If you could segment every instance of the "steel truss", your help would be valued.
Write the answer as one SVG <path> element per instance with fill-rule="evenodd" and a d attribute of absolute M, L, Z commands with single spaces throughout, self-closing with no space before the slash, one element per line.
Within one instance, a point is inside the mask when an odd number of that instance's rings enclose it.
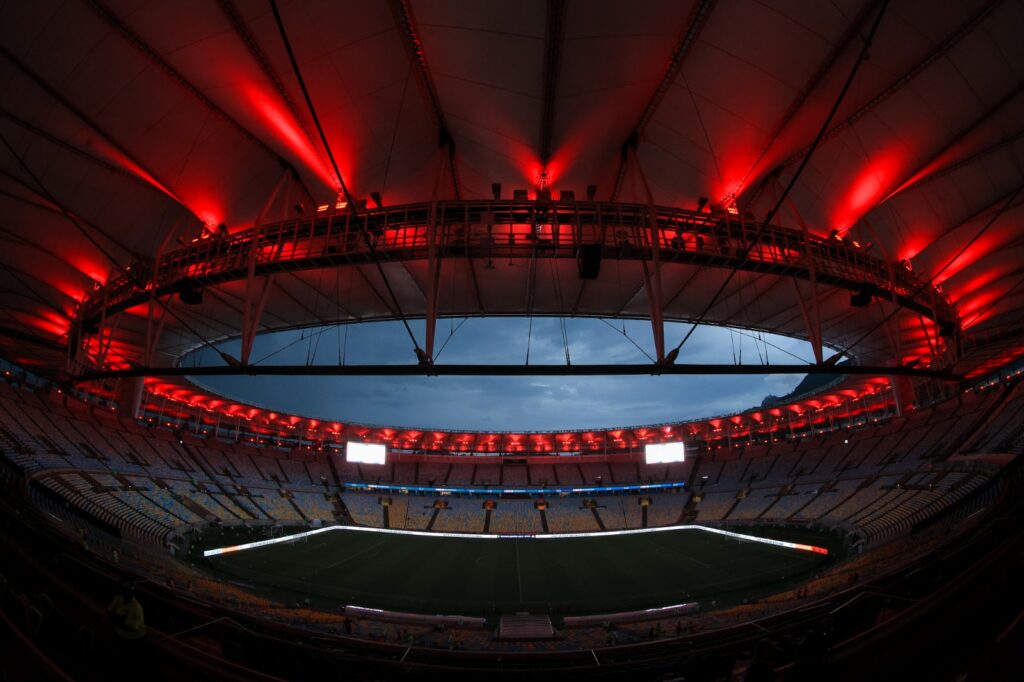
<path fill-rule="evenodd" d="M 868 376 L 914 376 L 953 381 L 958 378 L 945 370 L 904 366 L 887 367 L 851 365 L 803 364 L 759 365 L 751 364 L 590 364 L 554 365 L 462 364 L 399 365 L 356 364 L 352 365 L 238 365 L 187 367 L 137 367 L 125 369 L 84 372 L 73 380 L 82 381 L 147 376 L 177 377 L 204 376 L 574 376 L 698 375 L 834 374 Z"/>
<path fill-rule="evenodd" d="M 363 229 L 372 235 L 375 254 L 389 261 L 427 260 L 431 258 L 577 258 L 583 245 L 600 244 L 603 257 L 727 268 L 794 278 L 856 292 L 868 288 L 880 300 L 888 300 L 931 320 L 946 332 L 959 330 L 959 317 L 952 303 L 926 281 L 845 241 L 817 237 L 799 229 L 770 225 L 758 236 L 757 222 L 724 212 L 702 212 L 640 204 L 564 201 L 479 200 L 427 202 L 359 211 L 319 211 L 313 216 L 267 224 L 226 236 L 208 235 L 185 247 L 162 255 L 154 263 L 138 262 L 97 289 L 84 301 L 75 315 L 74 328 L 93 326 L 154 297 L 168 296 L 185 286 L 200 287 L 290 272 L 371 262 L 373 254 L 362 239 Z"/>

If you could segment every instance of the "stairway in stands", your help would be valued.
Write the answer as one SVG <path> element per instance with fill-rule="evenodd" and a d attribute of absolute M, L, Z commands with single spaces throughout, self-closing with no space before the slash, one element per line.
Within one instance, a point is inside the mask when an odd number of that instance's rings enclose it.
<path fill-rule="evenodd" d="M 737 494 L 729 508 L 725 513 L 722 518 L 723 520 L 727 520 L 731 514 L 741 502 L 743 498 L 742 498 Z"/>
<path fill-rule="evenodd" d="M 336 494 L 329 497 L 332 507 L 332 512 L 335 519 L 340 525 L 356 525 L 351 516 L 340 494 Z"/>
<path fill-rule="evenodd" d="M 606 530 L 604 523 L 600 516 L 596 507 L 591 507 L 590 509 L 599 527 L 602 531 Z M 646 507 L 644 507 L 643 510 L 644 525 L 646 528 Z"/>
<path fill-rule="evenodd" d="M 296 504 L 293 498 L 289 496 L 286 499 L 287 501 L 296 512 L 299 516 L 304 521 L 308 523 L 311 521 L 310 517 L 304 512 L 300 505 Z"/>
<path fill-rule="evenodd" d="M 808 500 L 793 511 L 787 518 L 787 520 L 796 519 L 803 510 L 814 502 L 823 494 L 831 491 L 835 485 L 835 480 L 831 480 L 818 488 L 818 493 L 814 495 L 809 495 Z M 841 502 L 833 506 L 834 509 Z"/>
<path fill-rule="evenodd" d="M 196 453 L 192 449 L 193 445 L 182 442 L 180 445 L 186 455 L 203 473 L 209 481 L 215 482 L 218 480 L 205 458 Z"/>
<path fill-rule="evenodd" d="M 330 473 L 335 484 L 339 490 L 343 490 L 343 485 L 334 463 L 334 457 L 327 456 L 326 459 Z"/>
<path fill-rule="evenodd" d="M 441 509 L 437 507 L 435 507 L 425 529 L 429 531 L 433 530 L 433 527 L 440 513 Z"/>

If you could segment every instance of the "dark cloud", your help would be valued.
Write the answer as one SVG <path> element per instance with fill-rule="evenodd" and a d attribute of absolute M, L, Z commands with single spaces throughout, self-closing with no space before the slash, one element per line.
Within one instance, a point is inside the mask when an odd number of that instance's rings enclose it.
<path fill-rule="evenodd" d="M 240 400 L 283 411 L 332 420 L 417 427 L 539 430 L 638 425 L 727 414 L 758 405 L 767 394 L 784 395 L 799 383 L 801 376 L 759 375 L 752 376 L 528 377 L 223 377 L 202 379 L 207 387 Z M 558 318 L 535 318 L 532 323 L 523 317 L 440 321 L 437 336 L 440 363 L 525 363 L 528 347 L 530 364 L 564 364 L 565 347 Z M 401 364 L 414 362 L 411 343 L 400 323 L 373 323 L 334 328 L 268 334 L 258 339 L 252 358 L 275 364 L 336 364 L 342 356 L 346 364 L 380 363 Z M 775 335 L 756 340 L 749 333 L 707 326 L 698 328 L 684 348 L 678 362 L 734 362 L 779 364 L 811 360 L 808 343 Z M 653 356 L 650 323 L 643 321 L 603 321 L 592 319 L 567 319 L 564 326 L 573 363 L 642 363 L 648 360 L 631 340 Z M 690 325 L 673 324 L 666 327 L 666 345 L 673 348 L 689 330 Z M 422 346 L 423 322 L 415 320 L 411 325 Z M 214 363 L 209 352 L 195 357 L 202 364 Z M 224 347 L 237 352 L 237 342 Z"/>

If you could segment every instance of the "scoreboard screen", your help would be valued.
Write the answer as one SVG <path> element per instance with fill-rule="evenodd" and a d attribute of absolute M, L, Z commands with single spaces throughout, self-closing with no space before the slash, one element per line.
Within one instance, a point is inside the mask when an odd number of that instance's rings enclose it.
<path fill-rule="evenodd" d="M 382 444 L 372 444 L 349 441 L 346 445 L 346 462 L 373 464 L 385 464 L 386 446 Z"/>
<path fill-rule="evenodd" d="M 653 464 L 679 462 L 685 461 L 685 447 L 683 442 L 674 442 L 672 443 L 651 444 L 645 445 L 645 459 L 647 464 Z"/>

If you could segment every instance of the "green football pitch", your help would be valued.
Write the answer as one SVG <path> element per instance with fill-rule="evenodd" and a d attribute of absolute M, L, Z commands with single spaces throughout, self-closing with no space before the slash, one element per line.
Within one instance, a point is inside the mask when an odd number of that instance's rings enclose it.
<path fill-rule="evenodd" d="M 309 599 L 313 605 L 335 607 L 348 604 L 382 609 L 442 614 L 487 615 L 525 611 L 563 615 L 607 613 L 671 605 L 692 601 L 722 606 L 777 591 L 806 579 L 837 560 L 842 545 L 834 535 L 803 529 L 781 528 L 742 528 L 743 533 L 829 548 L 829 556 L 722 536 L 698 530 L 677 530 L 629 535 L 539 539 L 434 537 L 334 530 L 295 540 L 210 557 L 207 567 L 217 575 L 266 596 L 289 602 Z M 207 533 L 193 555 L 201 558 L 203 549 L 228 546 L 262 539 L 248 533 L 225 529 Z"/>

